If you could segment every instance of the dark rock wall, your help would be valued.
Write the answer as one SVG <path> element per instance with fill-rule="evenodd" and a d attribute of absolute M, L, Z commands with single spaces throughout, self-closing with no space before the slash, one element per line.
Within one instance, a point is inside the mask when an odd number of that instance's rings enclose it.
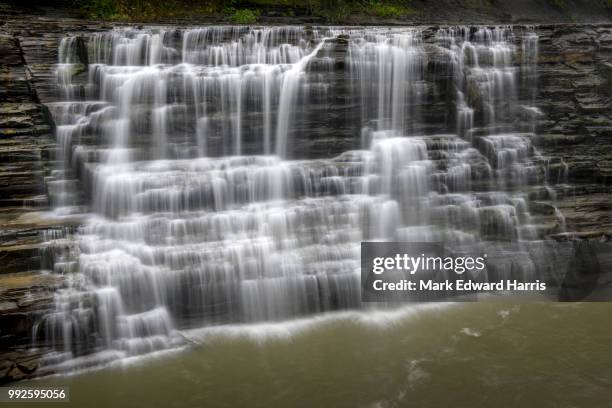
<path fill-rule="evenodd" d="M 50 19 L 38 16 L 20 15 L 4 16 L 6 19 L 0 29 L 0 169 L 0 260 L 0 274 L 40 269 L 40 251 L 43 241 L 41 231 L 55 231 L 62 232 L 67 224 L 74 225 L 73 221 L 60 220 L 41 216 L 40 211 L 50 210 L 46 179 L 57 166 L 54 160 L 56 150 L 53 123 L 46 105 L 57 100 L 54 66 L 57 62 L 58 46 L 61 37 L 67 35 L 68 30 L 87 31 L 92 27 L 101 28 L 100 24 L 87 25 L 77 20 Z"/>
<path fill-rule="evenodd" d="M 42 239 L 41 232 L 51 227 L 38 220 L 34 213 L 47 208 L 48 204 L 44 181 L 52 166 L 50 159 L 54 144 L 52 125 L 44 105 L 40 102 L 34 82 L 30 65 L 26 63 L 21 40 L 4 26 L 0 31 L 0 383 L 27 377 L 36 369 L 39 356 L 28 352 L 33 325 L 39 314 L 51 308 L 57 279 L 39 274 Z"/>
<path fill-rule="evenodd" d="M 48 162 L 49 152 L 53 145 L 52 130 L 44 106 L 40 104 L 31 82 L 31 73 L 24 63 L 22 50 L 16 37 L 4 33 L 0 35 L 0 53 L 2 64 L 0 68 L 0 158 L 0 218 L 3 227 L 0 233 L 0 254 L 3 272 L 19 271 L 38 268 L 39 264 L 37 257 L 38 232 L 23 220 L 28 212 L 44 208 L 46 204 L 44 178 L 48 171 Z"/>
<path fill-rule="evenodd" d="M 564 25 L 560 26 L 540 26 L 538 30 L 540 35 L 540 49 L 538 71 L 538 96 L 536 104 L 544 113 L 539 125 L 534 144 L 542 154 L 554 158 L 562 158 L 568 166 L 568 177 L 572 187 L 558 191 L 558 200 L 555 204 L 566 218 L 568 230 L 585 237 L 610 237 L 612 233 L 612 69 L 611 61 L 612 51 L 612 25 Z"/>
<path fill-rule="evenodd" d="M 612 122 L 610 98 L 612 94 L 612 66 L 610 59 L 612 52 L 612 31 L 611 27 L 583 26 L 568 26 L 564 27 L 541 27 L 540 35 L 539 95 L 537 104 L 545 114 L 539 128 L 539 136 L 536 142 L 548 154 L 562 157 L 569 163 L 570 178 L 575 181 L 598 182 L 609 183 L 612 170 Z"/>

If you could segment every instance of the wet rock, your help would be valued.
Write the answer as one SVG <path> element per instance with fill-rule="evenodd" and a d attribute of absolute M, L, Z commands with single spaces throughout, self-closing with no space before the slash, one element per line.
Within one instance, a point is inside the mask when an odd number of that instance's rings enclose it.
<path fill-rule="evenodd" d="M 19 308 L 16 302 L 8 301 L 0 301 L 0 313 L 14 312 L 15 311 L 19 309 Z"/>
<path fill-rule="evenodd" d="M 34 123 L 32 118 L 27 116 L 10 116 L 12 117 L 0 118 L 0 127 L 4 128 L 11 127 L 15 128 L 32 127 Z"/>
<path fill-rule="evenodd" d="M 0 384 L 5 384 L 35 377 L 44 373 L 45 369 L 41 369 L 41 361 L 50 350 L 40 349 L 36 351 L 29 350 L 25 348 L 18 347 L 6 351 L 0 352 Z M 52 372 L 46 370 L 46 374 L 52 374 Z"/>
<path fill-rule="evenodd" d="M 578 135 L 556 134 L 538 134 L 532 139 L 534 144 L 537 146 L 560 146 L 573 145 L 583 143 L 587 139 L 585 135 Z"/>
<path fill-rule="evenodd" d="M 548 203 L 535 201 L 531 201 L 529 204 L 529 209 L 533 216 L 534 215 L 553 215 L 555 212 L 555 207 L 552 205 Z"/>
<path fill-rule="evenodd" d="M 38 317 L 53 307 L 53 294 L 62 282 L 61 276 L 36 272 L 25 272 L 27 273 L 4 274 L 0 276 L 0 346 L 15 346 L 25 344 L 31 344 L 32 326 Z"/>
<path fill-rule="evenodd" d="M 603 242 L 608 242 L 612 239 L 612 235 L 610 233 L 596 230 L 592 231 L 574 232 L 566 232 L 555 234 L 550 235 L 551 238 L 559 242 L 573 241 L 578 240 L 597 240 Z"/>

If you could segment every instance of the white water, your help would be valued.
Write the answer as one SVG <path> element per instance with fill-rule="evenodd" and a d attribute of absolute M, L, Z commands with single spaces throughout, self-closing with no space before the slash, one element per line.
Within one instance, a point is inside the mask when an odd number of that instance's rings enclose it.
<path fill-rule="evenodd" d="M 541 234 L 528 209 L 528 190 L 564 180 L 548 180 L 547 163 L 530 144 L 536 121 L 521 118 L 526 108 L 532 111 L 537 36 L 533 32 L 515 33 L 511 28 L 439 28 L 432 45 L 445 72 L 435 71 L 434 77 L 449 77 L 450 90 L 438 98 L 455 107 L 445 133 L 428 133 L 424 109 L 425 98 L 438 95 L 427 80 L 430 54 L 422 41 L 422 29 L 337 29 L 212 27 L 199 29 L 120 29 L 89 36 L 87 80 L 75 79 L 78 40 L 67 36 L 60 45 L 57 89 L 63 100 L 49 107 L 56 121 L 62 168 L 57 170 L 48 187 L 59 214 L 87 212 L 86 220 L 74 237 L 49 240 L 48 263 L 55 273 L 66 273 L 69 284 L 56 295 L 56 310 L 36 324 L 36 346 L 50 344 L 62 351 L 59 361 L 101 350 L 115 350 L 117 359 L 185 344 L 179 329 L 204 327 L 216 324 L 282 320 L 325 311 L 360 307 L 359 270 L 360 242 L 368 240 L 441 241 L 450 246 L 472 247 L 509 242 L 523 255 L 510 260 L 507 268 L 523 275 L 536 273 L 529 251 Z M 353 138 L 363 141 L 360 148 L 322 159 L 294 158 L 295 123 L 310 120 L 312 106 L 333 93 L 335 40 L 340 36 L 347 39 L 345 88 L 350 100 L 360 101 L 358 130 Z M 518 95 L 521 82 L 530 90 L 528 101 Z M 526 58 L 516 65 L 518 43 Z"/>

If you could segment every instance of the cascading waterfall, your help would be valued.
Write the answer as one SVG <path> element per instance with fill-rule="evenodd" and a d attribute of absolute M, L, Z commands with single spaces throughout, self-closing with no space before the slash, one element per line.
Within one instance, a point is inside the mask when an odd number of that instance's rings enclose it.
<path fill-rule="evenodd" d="M 378 130 L 392 130 L 402 135 L 408 128 L 408 121 L 417 119 L 421 101 L 421 97 L 424 92 L 422 80 L 426 56 L 421 46 L 420 29 L 392 31 L 381 29 L 369 32 L 364 36 L 361 31 L 352 32 L 350 36 L 355 37 L 349 46 L 348 57 L 350 64 L 350 69 L 355 71 L 355 76 L 360 88 L 361 98 L 362 119 L 365 124 L 373 122 L 372 127 Z"/>
<path fill-rule="evenodd" d="M 50 360 L 67 366 L 92 364 L 75 357 L 96 352 L 96 362 L 180 345 L 184 340 L 178 329 L 224 323 L 286 319 L 311 313 L 360 307 L 359 242 L 367 240 L 428 241 L 475 246 L 498 242 L 520 243 L 539 238 L 538 226 L 528 212 L 527 186 L 544 186 L 556 178 L 529 141 L 536 122 L 522 128 L 524 111 L 533 112 L 537 36 L 532 30 L 519 35 L 510 28 L 461 27 L 437 29 L 434 44 L 424 45 L 422 28 L 362 29 L 283 27 L 209 27 L 194 29 L 120 29 L 92 34 L 86 39 L 66 36 L 60 44 L 57 84 L 62 100 L 49 106 L 56 123 L 61 165 L 47 183 L 58 214 L 88 213 L 75 237 L 74 250 L 60 256 L 53 250 L 66 240 L 49 239 L 50 268 L 67 276 L 67 287 L 56 294 L 56 309 L 35 326 L 36 345 L 52 344 L 59 352 Z M 326 158 L 293 157 L 287 150 L 294 142 L 293 124 L 312 117 L 311 107 L 335 96 L 333 86 L 346 87 L 348 99 L 360 101 L 356 140 L 362 140 L 360 148 Z M 442 96 L 455 110 L 450 112 L 446 133 L 429 133 L 422 104 L 438 95 L 426 78 L 432 45 L 444 70 L 438 74 L 452 89 Z M 348 42 L 346 56 L 347 80 L 333 82 L 339 40 Z M 535 274 L 530 257 L 509 269 Z M 520 95 L 520 80 L 527 84 L 529 96 Z M 79 48 L 87 50 L 87 66 L 78 56 Z M 516 64 L 518 41 L 522 48 L 522 62 Z"/>

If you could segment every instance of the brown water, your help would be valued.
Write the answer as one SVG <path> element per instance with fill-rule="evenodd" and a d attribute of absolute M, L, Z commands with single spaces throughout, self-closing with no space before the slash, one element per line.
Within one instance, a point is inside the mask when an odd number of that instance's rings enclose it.
<path fill-rule="evenodd" d="M 387 312 L 344 313 L 283 324 L 217 328 L 189 334 L 201 343 L 190 350 L 143 359 L 96 371 L 65 377 L 50 378 L 38 381 L 31 385 L 66 385 L 70 387 L 71 403 L 60 406 L 91 407 L 418 407 L 612 407 L 612 304 L 524 304 L 480 303 L 438 305 Z"/>

